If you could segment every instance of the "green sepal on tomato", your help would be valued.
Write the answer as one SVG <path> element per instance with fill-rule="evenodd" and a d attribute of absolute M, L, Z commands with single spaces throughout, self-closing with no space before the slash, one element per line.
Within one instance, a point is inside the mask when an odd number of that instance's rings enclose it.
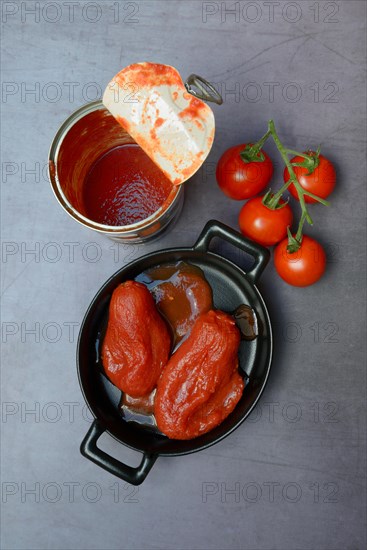
<path fill-rule="evenodd" d="M 220 158 L 217 165 L 216 174 L 217 183 L 222 191 L 229 197 L 236 200 L 245 200 L 258 194 L 265 189 L 270 181 L 273 174 L 273 164 L 269 156 L 261 149 L 256 148 L 251 144 L 240 144 L 226 150 Z"/>
<path fill-rule="evenodd" d="M 248 200 L 241 210 L 239 216 L 239 226 L 243 235 L 264 246 L 272 246 L 276 244 L 286 237 L 287 233 L 287 228 L 291 226 L 293 221 L 293 214 L 290 205 L 281 199 L 275 208 L 271 208 L 266 205 L 266 200 L 269 193 L 263 197 L 256 197 Z"/>
<path fill-rule="evenodd" d="M 277 245 L 274 251 L 274 264 L 277 272 L 282 279 L 288 284 L 299 287 L 305 287 L 314 284 L 321 278 L 325 271 L 326 265 L 326 254 L 321 244 L 307 235 L 303 235 L 301 239 L 299 249 L 295 252 L 288 252 L 289 241 L 287 237 Z"/>
<path fill-rule="evenodd" d="M 336 181 L 336 173 L 333 164 L 325 157 L 318 152 L 308 151 L 303 154 L 309 158 L 301 156 L 296 156 L 291 159 L 291 163 L 295 174 L 299 183 L 304 190 L 313 194 L 325 200 L 331 194 L 334 189 Z M 295 199 L 299 201 L 299 195 L 293 183 L 288 186 L 288 190 Z M 306 203 L 316 203 L 317 200 L 305 194 L 304 199 Z M 284 181 L 288 182 L 290 178 L 287 166 L 284 171 Z"/>

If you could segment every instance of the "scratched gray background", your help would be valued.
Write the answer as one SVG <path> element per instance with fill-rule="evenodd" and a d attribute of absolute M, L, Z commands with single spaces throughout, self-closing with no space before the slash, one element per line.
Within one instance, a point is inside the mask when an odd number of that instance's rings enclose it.
<path fill-rule="evenodd" d="M 332 2 L 238 2 L 234 14 L 226 12 L 234 3 L 190 1 L 74 2 L 74 8 L 64 2 L 3 2 L 2 186 L 2 277 L 3 292 L 2 341 L 2 515 L 1 537 L 2 549 L 280 549 L 336 549 L 361 550 L 366 547 L 365 482 L 365 338 L 364 315 L 365 285 L 365 92 L 364 84 L 365 8 L 364 1 Z M 259 285 L 266 299 L 274 325 L 276 347 L 271 378 L 257 410 L 233 435 L 206 451 L 180 458 L 159 459 L 141 488 L 134 490 L 80 456 L 78 447 L 90 424 L 78 384 L 75 366 L 75 338 L 85 310 L 100 285 L 123 264 L 155 249 L 192 243 L 206 220 L 213 217 L 235 227 L 240 204 L 223 197 L 210 173 L 224 148 L 261 136 L 272 116 L 285 142 L 301 150 L 322 143 L 324 152 L 337 165 L 338 183 L 330 208 L 314 206 L 315 228 L 307 230 L 326 246 L 329 260 L 326 276 L 315 286 L 301 290 L 287 286 L 277 276 L 270 263 Z M 118 247 L 102 236 L 92 234 L 68 217 L 56 203 L 44 173 L 50 142 L 60 123 L 77 107 L 94 98 L 120 68 L 142 59 L 175 65 L 184 77 L 194 71 L 220 86 L 226 103 L 214 108 L 217 124 L 216 139 L 207 164 L 186 186 L 185 208 L 174 230 L 150 246 Z M 101 447 L 131 465 L 139 463 L 139 455 L 103 435 Z M 246 260 L 218 242 L 219 251 L 241 263 Z"/>

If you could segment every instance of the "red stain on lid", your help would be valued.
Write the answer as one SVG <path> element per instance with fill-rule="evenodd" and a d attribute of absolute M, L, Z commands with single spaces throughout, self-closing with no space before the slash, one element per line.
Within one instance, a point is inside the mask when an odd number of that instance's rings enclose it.
<path fill-rule="evenodd" d="M 161 126 L 165 121 L 162 117 L 158 117 L 155 122 L 155 127 L 157 128 Z"/>
<path fill-rule="evenodd" d="M 122 70 L 115 76 L 115 80 L 122 86 L 126 85 L 125 78 L 125 74 L 128 73 L 131 84 L 140 87 L 156 87 L 162 85 L 175 85 L 182 86 L 183 82 L 177 70 L 170 66 L 161 64 L 151 63 L 146 64 L 144 63 L 137 63 L 139 64 L 132 65 Z"/>
<path fill-rule="evenodd" d="M 153 128 L 150 130 L 150 134 L 152 142 L 158 143 L 159 141 L 159 139 L 157 135 L 156 130 L 157 129 Z"/>
<path fill-rule="evenodd" d="M 194 119 L 199 118 L 203 118 L 204 116 L 202 112 L 206 110 L 206 106 L 202 101 L 195 98 L 191 96 L 190 103 L 188 107 L 187 107 L 178 114 L 179 117 L 183 119 L 184 118 L 190 118 Z"/>

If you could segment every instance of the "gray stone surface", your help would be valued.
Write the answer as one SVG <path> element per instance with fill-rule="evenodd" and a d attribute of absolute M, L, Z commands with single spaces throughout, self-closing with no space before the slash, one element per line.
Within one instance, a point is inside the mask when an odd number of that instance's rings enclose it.
<path fill-rule="evenodd" d="M 234 3 L 190 1 L 84 2 L 2 2 L 3 95 L 2 100 L 2 300 L 2 506 L 1 547 L 5 549 L 271 549 L 288 550 L 318 549 L 362 550 L 366 547 L 365 512 L 365 237 L 364 230 L 366 177 L 364 155 L 366 100 L 364 83 L 365 3 L 361 1 L 236 2 L 234 15 L 226 12 Z M 123 264 L 155 249 L 192 243 L 206 220 L 214 217 L 236 228 L 240 204 L 223 197 L 210 173 L 224 148 L 262 136 L 269 118 L 274 118 L 284 141 L 300 150 L 322 143 L 324 152 L 337 165 L 338 183 L 330 208 L 314 206 L 315 227 L 307 231 L 326 245 L 329 260 L 327 274 L 316 286 L 304 289 L 291 288 L 279 279 L 270 263 L 259 285 L 269 307 L 275 334 L 275 355 L 270 381 L 256 411 L 234 434 L 209 450 L 181 458 L 159 459 L 142 486 L 134 490 L 80 456 L 78 447 L 90 424 L 78 383 L 75 366 L 76 334 L 86 308 L 100 285 Z M 48 149 L 59 124 L 78 106 L 94 98 L 120 68 L 143 59 L 175 65 L 184 77 L 194 71 L 222 87 L 225 104 L 214 108 L 217 124 L 216 140 L 206 166 L 187 185 L 184 211 L 173 231 L 150 246 L 119 247 L 119 258 L 112 242 L 81 227 L 64 213 L 54 198 L 45 174 Z M 101 440 L 102 448 L 128 463 L 137 464 L 140 456 L 105 436 Z M 242 263 L 230 248 L 220 244 L 220 251 Z M 275 185 L 281 180 L 279 163 Z"/>

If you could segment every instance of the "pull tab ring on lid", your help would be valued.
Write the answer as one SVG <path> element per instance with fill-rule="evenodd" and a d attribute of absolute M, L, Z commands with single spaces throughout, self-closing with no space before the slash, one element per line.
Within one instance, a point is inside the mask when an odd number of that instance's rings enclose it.
<path fill-rule="evenodd" d="M 189 93 L 199 99 L 205 100 L 211 102 L 213 102 L 219 105 L 223 104 L 223 99 L 217 90 L 205 79 L 195 74 L 191 74 L 186 80 L 185 85 L 186 88 Z M 199 93 L 190 86 L 195 86 L 199 89 Z"/>

